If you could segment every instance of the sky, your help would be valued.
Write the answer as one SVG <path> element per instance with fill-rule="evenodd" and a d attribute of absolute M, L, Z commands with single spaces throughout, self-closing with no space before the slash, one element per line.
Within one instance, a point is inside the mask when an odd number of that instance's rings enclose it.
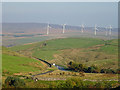
<path fill-rule="evenodd" d="M 0 0 L 3 2 L 119 2 L 119 0 Z"/>
<path fill-rule="evenodd" d="M 70 25 L 78 25 L 76 26 L 83 24 L 86 26 L 93 26 L 96 24 L 99 26 L 106 27 L 104 26 L 112 25 L 112 27 L 117 27 L 118 19 L 118 3 L 116 2 L 15 2 L 5 2 L 3 3 L 2 12 L 2 16 L 3 22 L 18 23 L 49 23 L 47 22 L 54 24 L 65 24 L 63 23 Z"/>

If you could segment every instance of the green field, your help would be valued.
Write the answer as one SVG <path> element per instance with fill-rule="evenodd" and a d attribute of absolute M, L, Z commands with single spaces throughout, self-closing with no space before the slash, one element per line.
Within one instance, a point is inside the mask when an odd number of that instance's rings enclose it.
<path fill-rule="evenodd" d="M 41 71 L 44 67 L 44 66 L 41 62 L 34 59 L 33 59 L 26 57 L 23 55 L 13 51 L 11 51 L 8 49 L 4 47 L 2 49 L 2 68 L 3 74 L 6 73 L 10 74 L 19 73 L 23 73 L 34 72 Z"/>

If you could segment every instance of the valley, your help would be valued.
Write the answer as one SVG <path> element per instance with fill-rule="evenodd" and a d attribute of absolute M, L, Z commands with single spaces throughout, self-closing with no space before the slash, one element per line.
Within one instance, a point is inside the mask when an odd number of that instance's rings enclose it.
<path fill-rule="evenodd" d="M 38 79 L 37 85 L 48 85 L 44 87 L 46 88 L 50 87 L 51 83 L 47 84 L 50 80 L 52 82 L 53 86 L 52 87 L 56 88 L 55 84 L 59 82 L 65 82 L 65 81 L 70 79 L 71 78 L 75 79 L 76 78 L 80 79 L 83 82 L 90 82 L 95 84 L 102 81 L 109 82 L 114 82 L 117 86 L 118 78 L 118 74 L 116 73 L 118 68 L 118 43 L 117 39 L 108 40 L 93 38 L 87 38 L 81 37 L 83 38 L 65 38 L 53 39 L 40 42 L 33 43 L 24 45 L 20 45 L 6 48 L 7 47 L 3 47 L 2 51 L 3 55 L 2 57 L 3 59 L 3 65 L 2 63 L 3 69 L 2 67 L 3 73 L 3 83 L 7 76 L 16 76 L 22 78 L 27 84 L 31 84 L 34 80 Z M 82 73 L 81 71 L 76 71 L 69 69 L 68 64 L 70 62 L 76 63 L 75 65 L 79 64 L 79 63 L 83 65 L 84 68 L 88 68 L 93 66 L 93 65 L 99 69 L 97 69 L 97 73 L 91 72 L 91 73 L 87 71 L 87 74 L 83 69 Z M 106 73 L 101 73 L 102 68 L 103 69 L 113 70 L 116 74 L 114 74 L 111 72 L 106 71 Z M 56 67 L 60 66 L 61 68 L 65 68 L 65 70 L 63 70 Z M 47 63 L 51 63 L 51 67 L 47 64 Z M 34 88 L 40 86 L 34 86 L 32 85 Z M 40 83 L 44 81 L 47 83 Z M 45 60 L 45 62 L 41 61 L 42 60 Z M 42 59 L 40 60 L 36 60 L 38 59 Z M 52 64 L 54 63 L 55 65 Z"/>

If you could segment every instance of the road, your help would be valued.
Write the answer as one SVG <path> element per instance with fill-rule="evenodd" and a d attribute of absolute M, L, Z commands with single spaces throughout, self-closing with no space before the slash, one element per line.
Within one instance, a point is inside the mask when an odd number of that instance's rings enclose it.
<path fill-rule="evenodd" d="M 50 67 L 53 65 L 48 62 L 39 58 L 34 57 L 34 59 L 40 60 L 41 61 L 45 63 Z"/>
<path fill-rule="evenodd" d="M 48 62 L 39 58 L 33 57 L 34 59 L 39 60 L 45 63 L 50 67 L 53 65 Z M 45 74 L 53 72 L 54 70 L 53 71 L 49 71 L 42 73 L 37 74 L 30 76 L 34 78 L 36 76 Z M 64 71 L 68 71 L 64 69 L 65 68 L 57 65 L 54 66 L 56 67 L 60 70 Z"/>
<path fill-rule="evenodd" d="M 45 63 L 50 67 L 52 66 L 52 64 L 46 61 L 39 58 L 34 57 L 34 59 L 40 60 L 41 61 Z M 57 65 L 54 66 L 56 67 L 60 70 L 65 71 L 67 71 L 64 67 Z"/>

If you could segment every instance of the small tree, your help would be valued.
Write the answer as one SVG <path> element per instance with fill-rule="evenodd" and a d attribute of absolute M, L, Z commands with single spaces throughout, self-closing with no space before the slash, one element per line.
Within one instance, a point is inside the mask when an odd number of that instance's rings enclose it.
<path fill-rule="evenodd" d="M 83 64 L 79 64 L 79 68 L 78 66 L 79 71 L 83 71 Z"/>
<path fill-rule="evenodd" d="M 106 73 L 106 70 L 105 69 L 101 69 L 100 73 Z"/>
<path fill-rule="evenodd" d="M 115 74 L 115 71 L 111 69 L 106 69 L 106 73 L 110 73 Z"/>
<path fill-rule="evenodd" d="M 91 73 L 98 73 L 99 71 L 98 67 L 94 65 L 93 65 L 89 67 L 88 68 L 88 72 Z"/>

